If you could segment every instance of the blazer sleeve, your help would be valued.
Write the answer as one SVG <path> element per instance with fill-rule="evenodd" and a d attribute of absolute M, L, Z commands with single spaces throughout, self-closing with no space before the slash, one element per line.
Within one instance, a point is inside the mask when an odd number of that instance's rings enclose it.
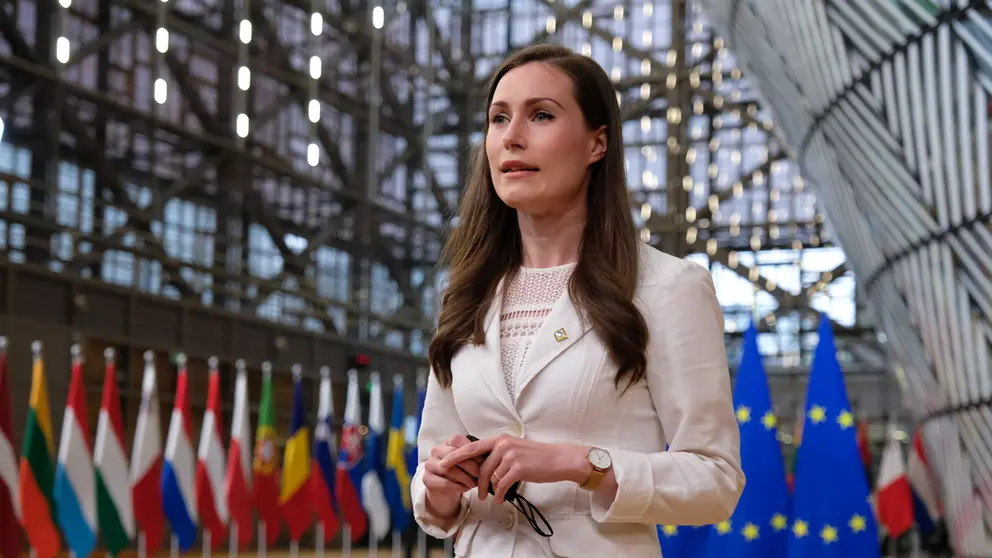
<path fill-rule="evenodd" d="M 611 502 L 597 493 L 592 496 L 591 512 L 595 521 L 603 523 L 628 523 L 698 525 L 713 524 L 730 518 L 744 489 L 745 479 L 740 462 L 740 434 L 734 411 L 724 339 L 724 319 L 709 270 L 693 262 L 683 260 L 673 279 L 658 286 L 657 293 L 648 292 L 645 317 L 650 334 L 647 356 L 647 384 L 669 445 L 668 452 L 644 453 L 621 450 L 610 450 L 618 491 Z"/>
<path fill-rule="evenodd" d="M 426 487 L 423 481 L 426 463 L 434 446 L 457 434 L 468 434 L 455 407 L 452 389 L 442 389 L 431 370 L 428 376 L 428 382 L 418 439 L 418 451 L 419 463 L 414 476 L 411 480 L 411 498 L 415 520 L 426 533 L 435 538 L 443 539 L 453 536 L 464 523 L 470 508 L 470 492 L 462 494 L 460 510 L 454 521 L 445 530 L 444 521 L 430 514 L 426 505 Z"/>

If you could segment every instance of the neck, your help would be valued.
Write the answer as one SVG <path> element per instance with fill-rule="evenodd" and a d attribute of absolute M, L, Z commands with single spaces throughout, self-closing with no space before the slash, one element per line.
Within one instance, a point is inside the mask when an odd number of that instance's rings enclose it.
<path fill-rule="evenodd" d="M 547 268 L 574 262 L 578 260 L 579 247 L 587 220 L 586 203 L 579 203 L 563 213 L 536 215 L 518 211 L 518 222 L 521 235 L 522 257 L 522 266 L 530 268 Z"/>

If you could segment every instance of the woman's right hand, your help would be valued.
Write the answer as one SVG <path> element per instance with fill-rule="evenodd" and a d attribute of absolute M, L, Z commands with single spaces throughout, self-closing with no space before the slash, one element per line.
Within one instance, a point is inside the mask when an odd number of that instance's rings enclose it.
<path fill-rule="evenodd" d="M 469 439 L 463 435 L 455 435 L 444 442 L 432 448 L 430 456 L 425 464 L 423 479 L 427 492 L 428 505 L 440 516 L 452 516 L 458 514 L 461 494 L 478 486 L 478 477 L 481 461 L 477 458 L 467 459 L 446 470 L 441 468 L 440 463 L 442 459 L 455 450 L 470 443 Z"/>

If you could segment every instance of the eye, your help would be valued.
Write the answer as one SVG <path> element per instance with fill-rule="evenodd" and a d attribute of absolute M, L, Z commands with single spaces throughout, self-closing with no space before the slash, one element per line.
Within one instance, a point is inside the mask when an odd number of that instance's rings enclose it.
<path fill-rule="evenodd" d="M 538 111 L 534 116 L 534 120 L 539 121 L 552 121 L 555 117 L 551 113 L 544 111 Z"/>
<path fill-rule="evenodd" d="M 495 124 L 499 124 L 504 122 L 506 117 L 505 116 L 505 115 L 501 113 L 497 113 L 490 118 L 490 123 Z"/>

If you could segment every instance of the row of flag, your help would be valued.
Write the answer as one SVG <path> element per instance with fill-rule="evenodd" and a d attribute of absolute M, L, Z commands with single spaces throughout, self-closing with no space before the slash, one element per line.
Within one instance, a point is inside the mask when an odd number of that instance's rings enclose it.
<path fill-rule="evenodd" d="M 23 549 L 22 529 L 37 558 L 51 558 L 60 551 L 63 539 L 75 556 L 89 556 L 100 544 L 113 555 L 135 543 L 144 554 L 162 547 L 168 525 L 173 548 L 184 552 L 192 547 L 200 535 L 205 551 L 226 544 L 243 550 L 256 538 L 259 548 L 271 547 L 285 526 L 292 541 L 298 541 L 315 522 L 324 543 L 341 532 L 349 545 L 367 535 L 377 543 L 391 531 L 404 531 L 413 521 L 408 487 L 417 464 L 415 435 L 425 395 L 424 381 L 418 380 L 419 407 L 413 428 L 404 428 L 403 377 L 395 376 L 392 415 L 387 433 L 379 373 L 371 373 L 369 423 L 364 431 L 357 371 L 350 371 L 340 449 L 332 435 L 334 415 L 330 371 L 326 366 L 320 370 L 319 402 L 315 429 L 308 425 L 301 366 L 295 364 L 291 423 L 280 464 L 277 452 L 271 365 L 264 363 L 254 446 L 252 442 L 247 376 L 243 361 L 238 362 L 229 442 L 225 447 L 218 360 L 211 357 L 206 408 L 198 443 L 194 449 L 189 407 L 190 397 L 185 357 L 179 354 L 175 400 L 164 446 L 162 442 L 154 354 L 146 352 L 141 403 L 130 458 L 126 451 L 113 351 L 108 348 L 101 406 L 94 439 L 88 425 L 79 346 L 74 346 L 70 386 L 56 455 L 41 344 L 34 342 L 31 392 L 21 454 L 14 450 L 5 338 L 0 338 L 0 558 L 18 557 Z"/>
<path fill-rule="evenodd" d="M 882 535 L 896 539 L 917 526 L 921 532 L 932 529 L 942 513 L 933 476 L 927 464 L 922 443 L 917 433 L 911 448 L 908 472 L 900 441 L 890 434 L 884 451 L 875 491 L 869 484 L 841 368 L 838 362 L 831 324 L 826 316 L 820 317 L 819 338 L 811 369 L 802 424 L 802 441 L 795 456 L 793 486 L 790 491 L 768 384 L 757 342 L 757 332 L 753 324 L 745 333 L 743 352 L 734 387 L 734 404 L 740 430 L 741 458 L 747 484 L 731 519 L 712 526 L 658 526 L 658 534 L 665 558 L 699 557 L 824 558 L 879 558 Z"/>

